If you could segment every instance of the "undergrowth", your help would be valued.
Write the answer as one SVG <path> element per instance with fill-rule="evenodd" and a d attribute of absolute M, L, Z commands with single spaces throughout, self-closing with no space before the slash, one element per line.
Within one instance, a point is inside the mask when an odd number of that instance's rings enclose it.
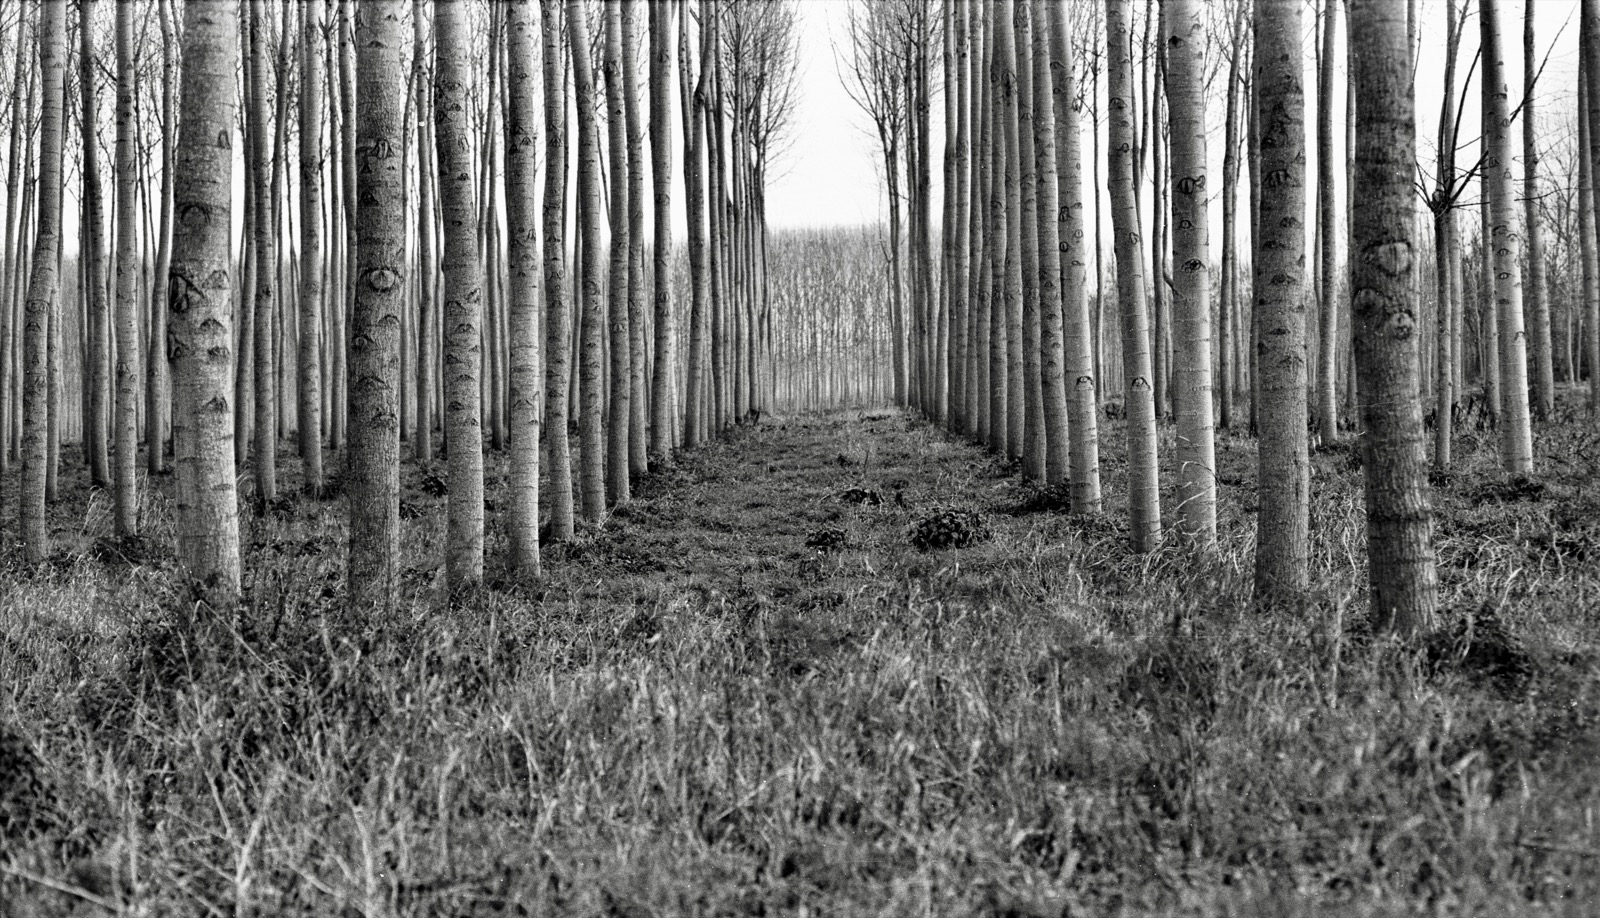
<path fill-rule="evenodd" d="M 1257 608 L 1251 599 L 1255 456 L 1252 441 L 1225 434 L 1219 444 L 1221 547 L 1204 557 L 1173 544 L 1145 556 L 1127 549 L 1118 432 L 1103 439 L 1107 513 L 1074 517 L 1060 493 L 1019 484 L 1010 465 L 895 412 L 853 413 L 768 420 L 652 474 L 608 520 L 545 552 L 547 578 L 535 588 L 512 586 L 494 569 L 484 590 L 445 601 L 437 540 L 445 497 L 421 469 L 407 469 L 403 605 L 389 616 L 350 616 L 343 607 L 341 500 L 301 501 L 246 526 L 246 602 L 229 617 L 191 606 L 174 585 L 167 481 L 150 484 L 141 542 L 109 541 L 103 494 L 73 487 L 53 510 L 65 549 L 53 564 L 27 571 L 9 554 L 0 614 L 0 914 L 512 915 L 1216 915 L 1587 914 L 1600 891 L 1594 764 L 1599 753 L 1600 442 L 1576 419 L 1540 432 L 1542 477 L 1512 482 L 1495 471 L 1492 442 L 1463 437 L 1461 463 L 1434 491 L 1444 612 L 1439 633 L 1406 648 L 1366 629 L 1360 472 L 1343 452 L 1313 457 L 1315 590 L 1295 607 Z"/>

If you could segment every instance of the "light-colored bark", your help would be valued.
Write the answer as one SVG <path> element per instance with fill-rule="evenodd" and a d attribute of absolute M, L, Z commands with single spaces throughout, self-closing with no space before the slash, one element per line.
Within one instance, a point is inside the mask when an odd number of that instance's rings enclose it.
<path fill-rule="evenodd" d="M 1541 196 L 1538 173 L 1539 157 L 1536 81 L 1538 70 L 1535 43 L 1535 1 L 1525 0 L 1523 27 L 1523 96 L 1521 116 L 1522 128 L 1524 226 L 1526 235 L 1526 265 L 1529 303 L 1528 334 L 1531 339 L 1532 374 L 1530 380 L 1530 406 L 1534 419 L 1548 421 L 1554 412 L 1554 374 L 1550 303 L 1546 283 L 1545 253 L 1539 207 Z"/>
<path fill-rule="evenodd" d="M 1309 511 L 1310 475 L 1306 391 L 1307 382 L 1305 194 L 1305 98 L 1303 82 L 1301 0 L 1255 0 L 1255 83 L 1260 94 L 1260 157 L 1256 165 L 1261 174 L 1260 233 L 1254 240 L 1254 307 L 1260 333 L 1255 346 L 1259 353 L 1259 448 L 1255 588 L 1258 599 L 1296 598 L 1309 587 Z"/>
<path fill-rule="evenodd" d="M 1098 408 L 1100 383 L 1097 368 L 1098 320 L 1091 315 L 1088 299 L 1088 261 L 1092 253 L 1098 268 L 1098 254 L 1091 252 L 1085 227 L 1080 126 L 1081 104 L 1069 43 L 1065 6 L 1050 3 L 1052 104 L 1057 142 L 1058 196 L 1057 237 L 1059 241 L 1064 379 L 1060 384 L 1070 429 L 1069 466 L 1071 505 L 1074 513 L 1098 513 L 1102 508 L 1099 456 Z M 1047 407 L 1051 398 L 1051 373 L 1046 373 Z"/>
<path fill-rule="evenodd" d="M 1151 551 L 1158 545 L 1161 533 L 1156 418 L 1143 258 L 1135 186 L 1135 128 L 1133 110 L 1132 12 L 1130 0 L 1109 0 L 1106 23 L 1109 49 L 1107 80 L 1109 118 L 1108 164 L 1117 270 L 1118 300 L 1123 354 L 1124 392 L 1128 460 L 1130 536 L 1136 551 Z"/>
<path fill-rule="evenodd" d="M 565 102 L 566 56 L 562 43 L 562 6 L 559 0 L 541 0 L 541 23 L 546 174 L 542 204 L 545 317 L 544 382 L 544 428 L 546 439 L 546 466 L 549 478 L 550 541 L 570 540 L 575 532 L 571 457 L 568 426 L 571 361 L 572 309 L 566 286 L 567 271 L 566 250 L 567 115 Z"/>
<path fill-rule="evenodd" d="M 408 296 L 406 246 L 405 176 L 400 153 L 405 145 L 405 0 L 362 0 L 355 22 L 356 74 L 359 97 L 356 120 L 357 205 L 356 214 L 356 273 L 350 321 L 348 414 L 351 419 L 347 467 L 350 520 L 348 566 L 348 598 L 351 611 L 392 610 L 396 600 L 399 573 L 400 321 Z"/>
<path fill-rule="evenodd" d="M 263 514 L 276 498 L 276 408 L 275 325 L 276 237 L 271 180 L 271 159 L 268 118 L 271 69 L 268 56 L 269 6 L 264 0 L 252 0 L 250 7 L 250 99 L 248 105 L 250 156 L 254 164 L 251 174 L 255 185 L 252 246 L 254 254 L 253 301 L 253 434 L 256 513 Z"/>
<path fill-rule="evenodd" d="M 631 194 L 629 144 L 625 112 L 626 89 L 623 83 L 624 60 L 622 32 L 622 2 L 611 2 L 604 6 L 604 43 L 602 65 L 607 106 L 609 201 L 609 265 L 606 304 L 609 332 L 609 395 L 606 426 L 606 493 L 608 504 L 626 503 L 630 498 L 630 447 L 632 399 L 632 336 L 629 295 L 632 266 L 630 243 L 629 199 Z"/>
<path fill-rule="evenodd" d="M 1410 637 L 1431 629 L 1437 602 L 1437 578 L 1431 541 L 1432 517 L 1428 491 L 1420 388 L 1418 303 L 1412 276 L 1418 264 L 1412 191 L 1415 125 L 1412 77 L 1406 40 L 1405 8 L 1388 0 L 1351 0 L 1351 67 L 1359 102 L 1354 162 L 1363 205 L 1355 210 L 1352 231 L 1356 373 L 1362 397 L 1363 449 L 1372 623 Z"/>
<path fill-rule="evenodd" d="M 87 323 L 84 382 L 88 389 L 81 429 L 92 482 L 99 487 L 111 486 L 109 439 L 111 424 L 111 305 L 108 299 L 106 276 L 108 272 L 103 191 L 100 175 L 97 130 L 99 124 L 96 61 L 92 24 L 96 0 L 79 0 L 79 71 L 80 113 L 90 113 L 78 118 L 81 135 L 80 160 L 82 185 L 80 238 L 84 244 L 80 254 L 82 267 L 79 293 L 85 308 Z"/>
<path fill-rule="evenodd" d="M 685 141 L 684 174 L 691 300 L 689 316 L 690 327 L 685 392 L 684 445 L 692 450 L 707 439 L 705 350 L 708 286 L 705 191 L 704 186 L 704 130 L 707 83 L 711 60 L 704 40 L 710 23 L 701 23 L 701 70 L 697 80 L 691 79 L 692 65 L 689 47 L 688 16 L 686 10 L 681 12 L 679 35 L 679 84 Z"/>
<path fill-rule="evenodd" d="M 62 245 L 62 164 L 65 128 L 63 98 L 67 57 L 65 0 L 46 0 L 40 10 L 37 29 L 41 81 L 37 226 L 23 314 L 21 480 L 19 490 L 21 536 L 27 563 L 36 565 L 45 561 L 51 551 L 49 530 L 45 512 L 48 483 L 51 409 L 49 359 L 51 328 L 60 309 L 59 259 Z"/>
<path fill-rule="evenodd" d="M 1022 260 L 1020 139 L 1017 126 L 1018 89 L 1017 58 L 1015 44 L 1015 0 L 1000 0 L 996 16 L 998 91 L 997 111 L 1005 138 L 1004 171 L 1004 232 L 1007 239 L 1006 252 L 1002 267 L 1003 288 L 1000 301 L 1003 317 L 1002 328 L 1006 357 L 1003 376 L 994 383 L 1006 387 L 1006 437 L 1003 445 L 1006 455 L 1015 459 L 1024 456 L 1027 408 L 1023 322 Z"/>
<path fill-rule="evenodd" d="M 472 152 L 469 91 L 473 78 L 468 12 L 463 3 L 443 3 L 435 7 L 436 52 L 434 106 L 440 210 L 444 232 L 441 296 L 444 306 L 445 435 L 448 454 L 448 497 L 446 547 L 446 583 L 453 592 L 471 587 L 482 581 L 484 558 L 484 469 L 480 377 L 482 372 L 483 272 L 472 230 L 478 213 Z"/>
<path fill-rule="evenodd" d="M 605 471 L 602 383 L 603 363 L 602 330 L 605 323 L 605 296 L 599 224 L 601 207 L 600 182 L 600 148 L 597 93 L 584 8 L 580 0 L 568 0 L 566 22 L 571 57 L 578 132 L 578 229 L 581 245 L 579 390 L 580 458 L 579 481 L 580 505 L 584 519 L 598 523 L 604 513 L 607 489 Z"/>
<path fill-rule="evenodd" d="M 297 439 L 305 491 L 314 498 L 321 495 L 324 479 L 322 448 L 322 348 L 323 298 L 322 175 L 325 158 L 324 130 L 323 61 L 317 46 L 322 30 L 322 3 L 307 3 L 299 6 L 303 17 L 300 50 L 299 129 L 300 207 L 301 218 L 300 285 L 298 293 L 296 366 L 297 370 Z"/>
<path fill-rule="evenodd" d="M 1046 461 L 1045 397 L 1042 376 L 1041 333 L 1042 329 L 1039 262 L 1039 185 L 1053 183 L 1053 177 L 1044 182 L 1037 169 L 1033 56 L 1036 50 L 1048 51 L 1047 41 L 1035 47 L 1032 12 L 1033 0 L 1017 0 L 1013 7 L 1015 21 L 1006 23 L 1012 32 L 1016 60 L 1015 119 L 1007 122 L 1008 141 L 1015 141 L 1019 209 L 1008 212 L 1008 232 L 1015 232 L 1022 245 L 1016 285 L 1021 301 L 1021 349 L 1023 370 L 1023 429 L 1022 470 L 1024 477 L 1037 481 L 1045 480 Z M 1059 303 L 1059 285 L 1052 284 L 1051 293 Z M 1058 400 L 1056 409 L 1064 408 Z"/>
<path fill-rule="evenodd" d="M 197 598 L 219 611 L 232 609 L 238 602 L 240 585 L 239 528 L 231 409 L 233 345 L 230 235 L 233 180 L 233 136 L 238 101 L 235 78 L 239 61 L 237 11 L 232 3 L 186 3 L 184 11 L 180 125 L 175 172 L 175 229 L 169 283 L 170 331 L 167 356 L 173 365 L 174 401 L 173 423 L 177 482 L 176 514 L 179 563 Z"/>
<path fill-rule="evenodd" d="M 642 0 L 625 0 L 622 6 L 622 50 L 621 63 L 626 140 L 628 197 L 626 217 L 628 226 L 626 309 L 628 321 L 629 412 L 625 419 L 628 430 L 626 472 L 630 475 L 644 475 L 648 470 L 648 415 L 649 409 L 647 381 L 644 250 L 645 237 L 644 212 L 647 161 L 644 152 L 645 133 L 640 108 L 640 99 L 643 93 L 638 80 L 637 52 L 641 45 L 640 19 L 644 12 Z"/>
<path fill-rule="evenodd" d="M 509 248 L 509 381 L 510 443 L 507 526 L 510 570 L 519 578 L 529 581 L 540 576 L 539 529 L 539 455 L 542 382 L 539 378 L 539 326 L 541 257 L 537 200 L 537 174 L 540 111 L 537 103 L 539 12 L 532 0 L 518 0 L 506 8 L 506 73 L 508 100 L 505 110 L 506 161 L 505 166 L 506 219 Z"/>
<path fill-rule="evenodd" d="M 116 267 L 114 461 L 114 530 L 121 537 L 135 534 L 138 523 L 137 477 L 138 417 L 141 375 L 138 318 L 141 272 L 141 250 L 138 237 L 137 170 L 135 139 L 135 100 L 138 87 L 135 74 L 133 50 L 133 10 L 131 4 L 116 5 L 115 36 L 117 66 L 116 141 L 116 167 L 118 230 Z"/>
<path fill-rule="evenodd" d="M 1584 363 L 1588 370 L 1589 393 L 1589 410 L 1591 418 L 1600 418 L 1600 231 L 1597 231 L 1593 147 L 1594 110 L 1591 106 L 1590 68 L 1585 66 L 1579 78 L 1580 172 L 1579 201 L 1584 313 L 1582 323 L 1584 330 Z"/>
<path fill-rule="evenodd" d="M 1528 366 L 1521 277 L 1522 238 L 1513 193 L 1515 172 L 1505 73 L 1496 0 L 1480 0 L 1480 46 L 1484 49 L 1482 82 L 1486 145 L 1483 173 L 1488 183 L 1489 241 L 1492 251 L 1498 334 L 1502 410 L 1498 420 L 1501 465 L 1507 472 L 1520 475 L 1533 471 L 1531 424 L 1528 391 Z"/>
<path fill-rule="evenodd" d="M 657 462 L 669 459 L 674 446 L 675 419 L 679 416 L 676 395 L 678 329 L 671 299 L 672 232 L 671 217 L 672 38 L 671 31 L 672 8 L 664 4 L 649 4 L 650 52 L 649 80 L 651 173 L 653 184 L 653 255 L 654 359 L 651 382 L 649 455 Z"/>
<path fill-rule="evenodd" d="M 1320 438 L 1326 446 L 1339 440 L 1338 415 L 1338 349 L 1339 335 L 1337 213 L 1335 202 L 1335 177 L 1333 151 L 1333 94 L 1338 13 L 1342 0 L 1323 0 L 1321 57 L 1318 80 L 1317 103 L 1318 216 L 1320 229 L 1319 320 L 1316 385 L 1316 416 Z"/>
<path fill-rule="evenodd" d="M 426 0 L 413 0 L 413 85 L 416 103 L 416 125 L 418 208 L 417 226 L 418 262 L 416 328 L 417 353 L 416 368 L 416 403 L 413 453 L 416 460 L 426 466 L 434 459 L 434 431 L 438 382 L 438 284 L 437 257 L 438 247 L 435 208 L 436 171 L 434 167 L 434 144 L 430 128 L 432 105 L 429 63 L 432 59 L 427 45 L 428 25 L 425 16 Z"/>
<path fill-rule="evenodd" d="M 1166 92 L 1171 127 L 1172 243 L 1175 342 L 1174 393 L 1177 403 L 1177 457 L 1179 468 L 1180 531 L 1194 544 L 1210 549 L 1216 541 L 1216 470 L 1213 420 L 1208 219 L 1206 204 L 1208 194 L 1203 61 L 1204 19 L 1199 0 L 1167 0 L 1163 36 L 1167 59 Z"/>

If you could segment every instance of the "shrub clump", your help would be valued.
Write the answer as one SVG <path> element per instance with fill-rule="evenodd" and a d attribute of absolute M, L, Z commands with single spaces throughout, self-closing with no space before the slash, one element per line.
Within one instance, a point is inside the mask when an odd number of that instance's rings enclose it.
<path fill-rule="evenodd" d="M 939 509 L 912 525 L 909 535 L 912 545 L 922 551 L 949 548 L 963 548 L 989 539 L 993 535 L 978 512 L 949 509 Z"/>

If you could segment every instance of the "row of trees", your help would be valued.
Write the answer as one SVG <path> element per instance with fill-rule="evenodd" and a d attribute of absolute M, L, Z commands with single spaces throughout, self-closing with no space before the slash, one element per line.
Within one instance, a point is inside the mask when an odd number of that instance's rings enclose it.
<path fill-rule="evenodd" d="M 1250 428 L 1260 436 L 1257 584 L 1262 596 L 1295 597 L 1308 587 L 1309 428 L 1327 445 L 1342 438 L 1341 400 L 1358 408 L 1367 479 L 1375 619 L 1405 632 L 1429 627 L 1435 606 L 1422 397 L 1432 395 L 1435 469 L 1449 469 L 1454 425 L 1469 400 L 1463 348 L 1475 344 L 1483 403 L 1497 430 L 1501 464 L 1510 475 L 1533 472 L 1532 423 L 1553 415 L 1556 365 L 1572 380 L 1587 371 L 1594 400 L 1600 400 L 1600 318 L 1595 312 L 1592 160 L 1586 72 L 1576 186 L 1554 202 L 1540 179 L 1534 90 L 1540 71 L 1532 2 L 1523 6 L 1524 100 L 1515 110 L 1506 84 L 1500 3 L 1448 0 L 1446 91 L 1430 192 L 1435 239 L 1420 233 L 1413 56 L 1418 41 L 1416 4 L 1350 0 L 1346 148 L 1351 205 L 1344 230 L 1335 193 L 1335 72 L 1342 2 L 1327 0 L 1315 20 L 1316 120 L 1306 117 L 1307 24 L 1299 0 L 1143 3 L 1107 0 L 1103 20 L 1077 5 L 1021 0 L 936 4 L 907 0 L 860 4 L 850 21 L 849 79 L 878 132 L 890 199 L 898 399 L 1020 461 L 1025 476 L 1068 487 L 1075 512 L 1100 512 L 1098 405 L 1120 399 L 1127 422 L 1130 522 L 1136 548 L 1151 549 L 1163 538 L 1157 448 L 1158 418 L 1175 419 L 1173 535 L 1204 550 L 1216 541 L 1215 427 L 1235 425 L 1235 399 L 1250 395 Z M 1102 71 L 1120 351 L 1115 362 L 1099 354 L 1098 218 L 1086 215 L 1085 170 L 1099 158 L 1080 149 Z M 930 164 L 915 148 L 928 129 L 926 48 L 944 44 L 945 166 L 940 285 L 920 261 L 928 231 L 920 209 Z M 1458 171 L 1457 57 L 1469 11 L 1480 28 L 1483 143 L 1478 163 Z M 1588 348 L 1562 362 L 1555 358 L 1543 227 L 1548 221 L 1585 266 L 1584 295 L 1568 294 L 1566 353 L 1581 332 Z M 1478 299 L 1468 301 L 1458 212 L 1470 177 L 1484 201 Z M 1223 107 L 1220 262 L 1209 233 L 1219 185 L 1209 167 L 1207 112 Z M 1314 128 L 1317 147 L 1316 221 L 1307 227 L 1307 142 Z M 900 198 L 908 210 L 906 307 L 900 308 Z M 1583 60 L 1595 60 L 1595 2 L 1584 2 Z M 1250 251 L 1242 258 L 1235 225 L 1248 219 Z M 1517 116 L 1524 130 L 1520 174 L 1512 131 Z M 1100 374 L 1114 362 L 1122 374 L 1109 388 Z M 1423 296 L 1424 265 L 1437 280 Z M 1250 206 L 1236 206 L 1242 177 Z"/>
<path fill-rule="evenodd" d="M 446 573 L 452 589 L 472 585 L 484 576 L 484 448 L 508 450 L 507 565 L 516 577 L 538 576 L 541 503 L 557 541 L 629 498 L 630 482 L 682 446 L 697 446 L 767 403 L 773 338 L 764 188 L 794 104 L 795 9 L 782 3 L 513 2 L 115 3 L 116 69 L 97 50 L 108 3 L 54 1 L 0 5 L 12 60 L 5 300 L 0 300 L 0 382 L 20 366 L 20 394 L 0 384 L 0 458 L 20 457 L 20 530 L 27 558 L 41 561 L 51 549 L 45 514 L 66 417 L 77 420 L 93 480 L 115 494 L 117 535 L 137 533 L 136 473 L 141 432 L 150 473 L 175 468 L 180 559 L 205 601 L 226 608 L 239 596 L 238 481 L 261 513 L 280 501 L 279 440 L 294 438 L 304 492 L 322 497 L 336 479 L 350 498 L 350 602 L 360 606 L 393 602 L 397 581 L 401 444 L 425 465 L 443 454 L 449 491 Z M 103 207 L 97 159 L 102 89 L 118 101 L 114 209 Z M 688 295 L 674 299 L 670 213 L 675 192 L 688 202 Z M 62 239 L 64 166 L 78 165 L 80 239 L 73 259 Z M 67 411 L 62 371 L 83 366 L 82 409 Z M 79 143 L 68 142 L 70 74 L 77 77 Z M 243 236 L 234 235 L 235 170 L 244 167 Z M 64 266 L 77 266 L 76 302 L 62 295 Z M 100 239 L 109 224 L 119 243 L 112 259 Z M 685 158 L 674 182 L 674 129 Z"/>

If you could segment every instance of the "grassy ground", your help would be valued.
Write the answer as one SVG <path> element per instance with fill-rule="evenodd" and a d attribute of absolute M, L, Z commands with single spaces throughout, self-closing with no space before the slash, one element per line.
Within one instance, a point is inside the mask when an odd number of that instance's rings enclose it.
<path fill-rule="evenodd" d="M 1242 437 L 1220 442 L 1223 544 L 1216 556 L 1129 553 L 1122 528 L 1120 430 L 1106 437 L 1107 517 L 1074 518 L 988 455 L 896 413 L 794 417 L 744 430 L 648 479 L 605 526 L 546 552 L 548 579 L 536 590 L 492 584 L 450 607 L 439 598 L 443 504 L 408 470 L 404 607 L 390 619 L 355 621 L 341 613 L 341 505 L 298 505 L 247 526 L 247 606 L 228 620 L 190 610 L 172 585 L 166 481 L 147 495 L 147 544 L 111 546 L 105 495 L 71 487 L 55 518 L 66 553 L 39 571 L 11 564 L 0 584 L 0 914 L 261 915 L 1218 915 L 1589 914 L 1600 897 L 1600 771 L 1600 439 L 1574 417 L 1539 434 L 1541 478 L 1507 483 L 1494 470 L 1489 434 L 1464 434 L 1460 471 L 1436 489 L 1446 624 L 1418 654 L 1366 633 L 1360 476 L 1349 449 L 1315 456 L 1315 597 L 1300 608 L 1256 611 L 1250 601 L 1255 449 Z"/>

